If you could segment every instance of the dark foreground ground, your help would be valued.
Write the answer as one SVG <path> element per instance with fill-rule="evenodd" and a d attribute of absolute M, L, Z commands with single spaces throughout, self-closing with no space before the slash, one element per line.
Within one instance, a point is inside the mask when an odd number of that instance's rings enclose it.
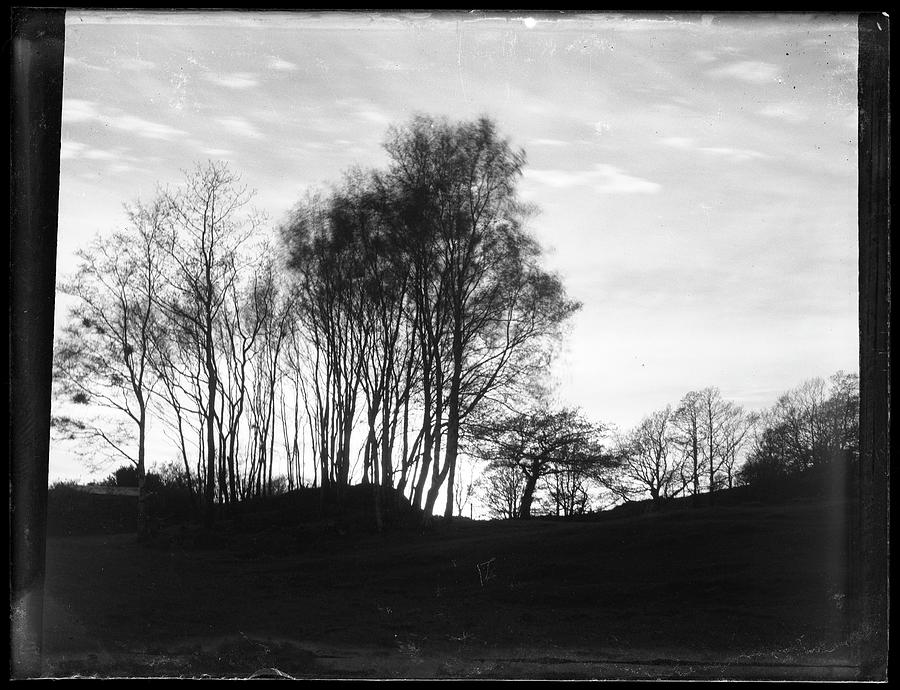
<path fill-rule="evenodd" d="M 425 534 L 406 529 L 380 535 L 334 529 L 296 531 L 245 529 L 239 538 L 199 541 L 189 530 L 176 530 L 152 547 L 139 545 L 132 534 L 51 536 L 48 543 L 45 624 L 45 675 L 50 676 L 248 676 L 287 674 L 291 677 L 666 678 L 854 679 L 858 637 L 849 626 L 846 592 L 846 502 L 820 497 L 763 504 L 750 502 L 623 517 L 614 514 L 591 521 L 459 522 Z"/>

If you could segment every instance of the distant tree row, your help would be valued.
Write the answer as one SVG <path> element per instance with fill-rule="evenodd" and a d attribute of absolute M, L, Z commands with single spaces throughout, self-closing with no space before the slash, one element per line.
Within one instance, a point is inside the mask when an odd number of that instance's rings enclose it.
<path fill-rule="evenodd" d="M 757 420 L 756 414 L 748 412 L 734 402 L 723 399 L 718 388 L 710 387 L 687 393 L 676 406 L 669 405 L 647 416 L 639 425 L 618 441 L 616 471 L 602 479 L 603 485 L 619 498 L 627 501 L 648 495 L 655 502 L 681 495 L 698 495 L 734 485 L 739 458 Z"/>
<path fill-rule="evenodd" d="M 838 372 L 827 379 L 813 378 L 781 396 L 775 405 L 762 413 L 755 427 L 747 460 L 738 473 L 739 483 L 746 484 L 775 480 L 813 468 L 836 462 L 853 462 L 859 458 L 859 375 Z"/>
<path fill-rule="evenodd" d="M 689 392 L 679 402 L 652 413 L 626 434 L 618 434 L 583 419 L 576 411 L 539 409 L 531 413 L 501 417 L 482 427 L 475 441 L 475 454 L 489 463 L 480 483 L 481 496 L 493 517 L 527 519 L 536 500 L 541 512 L 560 515 L 580 514 L 615 503 L 649 499 L 655 504 L 680 496 L 695 496 L 731 487 L 773 480 L 832 462 L 851 462 L 858 456 L 859 377 L 839 371 L 827 380 L 815 377 L 781 396 L 771 409 L 753 413 L 724 398 L 716 387 Z"/>
<path fill-rule="evenodd" d="M 56 381 L 72 402 L 112 408 L 134 431 L 122 434 L 107 420 L 90 423 L 81 417 L 56 416 L 57 427 L 70 436 L 98 439 L 135 466 L 140 490 L 139 524 L 143 523 L 148 420 L 159 418 L 178 451 L 189 490 L 209 525 L 219 509 L 271 491 L 277 459 L 285 469 L 288 487 L 318 485 L 339 499 L 351 480 L 396 489 L 430 516 L 442 491 L 446 496 L 445 515 L 452 515 L 460 447 L 470 423 L 490 406 L 527 394 L 540 384 L 565 321 L 580 305 L 567 298 L 559 278 L 541 267 L 541 249 L 524 227 L 533 210 L 518 200 L 516 189 L 524 164 L 524 153 L 513 150 L 488 118 L 458 123 L 419 117 L 388 132 L 386 168 L 372 171 L 351 170 L 331 191 L 310 192 L 273 237 L 250 204 L 253 195 L 224 163 L 197 166 L 176 189 L 161 189 L 154 199 L 129 206 L 127 226 L 82 248 L 78 271 L 59 287 L 78 299 L 56 348 Z"/>

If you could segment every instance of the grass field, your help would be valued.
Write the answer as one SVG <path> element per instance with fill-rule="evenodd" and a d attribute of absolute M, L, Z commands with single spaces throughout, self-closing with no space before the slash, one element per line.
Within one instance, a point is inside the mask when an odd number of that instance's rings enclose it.
<path fill-rule="evenodd" d="M 424 533 L 408 527 L 380 535 L 329 523 L 262 527 L 263 521 L 223 527 L 215 539 L 199 540 L 193 528 L 175 528 L 153 546 L 139 545 L 132 534 L 81 534 L 48 539 L 45 624 L 46 675 L 247 677 L 264 668 L 299 677 L 756 678 L 849 679 L 855 677 L 855 636 L 848 619 L 846 500 L 818 496 L 765 503 L 741 502 L 632 515 L 602 514 L 589 521 L 455 522 Z"/>

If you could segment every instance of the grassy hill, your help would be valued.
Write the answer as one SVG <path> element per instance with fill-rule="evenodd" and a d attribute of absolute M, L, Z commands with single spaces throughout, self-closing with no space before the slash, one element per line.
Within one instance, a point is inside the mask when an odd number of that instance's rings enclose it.
<path fill-rule="evenodd" d="M 104 672 L 137 673 L 153 660 L 155 675 L 204 674 L 248 676 L 262 664 L 299 676 L 434 677 L 852 677 L 855 643 L 847 606 L 847 519 L 851 504 L 844 493 L 822 492 L 823 482 L 807 480 L 809 491 L 780 499 L 770 492 L 765 501 L 745 492 L 722 493 L 712 505 L 689 508 L 683 501 L 655 511 L 618 510 L 584 521 L 472 522 L 439 523 L 429 534 L 407 525 L 376 535 L 360 522 L 332 517 L 316 522 L 271 522 L 281 511 L 296 512 L 298 497 L 283 497 L 236 523 L 222 523 L 219 541 L 198 550 L 187 528 L 150 548 L 138 546 L 131 535 L 53 538 L 48 547 L 48 595 L 67 608 L 106 657 Z M 70 672 L 81 663 L 71 652 L 56 668 Z M 57 640 L 54 654 L 64 654 L 67 642 Z"/>

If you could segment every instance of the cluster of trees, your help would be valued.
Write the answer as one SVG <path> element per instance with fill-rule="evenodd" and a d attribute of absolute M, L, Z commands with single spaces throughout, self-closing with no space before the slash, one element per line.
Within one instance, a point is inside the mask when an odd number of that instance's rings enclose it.
<path fill-rule="evenodd" d="M 731 487 L 735 484 L 738 461 L 757 421 L 757 415 L 722 397 L 718 388 L 709 387 L 685 394 L 676 406 L 670 405 L 647 416 L 618 443 L 616 471 L 603 479 L 603 485 L 617 497 L 625 501 L 648 496 L 655 502 L 679 496 L 697 495 Z"/>
<path fill-rule="evenodd" d="M 430 517 L 442 492 L 446 495 L 445 515 L 450 516 L 459 491 L 455 484 L 460 449 L 473 419 L 531 389 L 549 363 L 564 322 L 580 305 L 568 299 L 558 277 L 541 268 L 541 249 L 524 227 L 533 210 L 519 200 L 515 190 L 525 162 L 487 119 L 456 123 L 421 116 L 390 130 L 385 146 L 390 163 L 382 170 L 351 170 L 333 189 L 308 194 L 274 236 L 250 205 L 252 194 L 226 165 L 210 162 L 187 174 L 183 185 L 128 208 L 128 225 L 82 249 L 78 271 L 60 288 L 78 299 L 56 349 L 55 379 L 73 402 L 98 404 L 114 410 L 131 426 L 131 433 L 117 434 L 107 425 L 86 423 L 83 417 L 56 417 L 57 427 L 70 435 L 97 438 L 135 465 L 140 489 L 139 527 L 144 514 L 148 421 L 160 419 L 178 450 L 189 490 L 209 525 L 219 509 L 273 490 L 276 462 L 283 467 L 289 489 L 303 484 L 322 487 L 339 500 L 352 480 L 396 489 Z"/>
<path fill-rule="evenodd" d="M 771 410 L 755 414 L 723 398 L 716 387 L 692 391 L 622 436 L 584 418 L 577 410 L 550 407 L 541 385 L 567 319 L 581 306 L 567 297 L 559 277 L 541 267 L 542 249 L 524 227 L 535 211 L 516 196 L 526 158 L 499 135 L 489 118 L 456 123 L 420 116 L 389 130 L 385 146 L 389 162 L 378 170 L 350 170 L 331 189 L 311 191 L 274 230 L 251 205 L 253 194 L 226 164 L 209 162 L 186 174 L 183 184 L 128 207 L 125 227 L 83 247 L 77 271 L 59 287 L 77 299 L 55 351 L 55 381 L 73 403 L 99 405 L 117 412 L 117 420 L 87 421 L 84 414 L 55 416 L 56 429 L 67 436 L 94 439 L 134 465 L 139 489 L 139 527 L 146 518 L 147 431 L 151 418 L 161 422 L 176 450 L 187 493 L 207 523 L 249 498 L 308 485 L 340 502 L 351 482 L 372 484 L 376 522 L 389 487 L 429 517 L 440 509 L 448 518 L 470 499 L 477 481 L 459 482 L 462 457 L 486 461 L 489 469 L 477 483 L 494 516 L 528 518 L 535 509 L 567 516 L 592 510 L 598 503 L 695 495 L 803 469 L 855 453 L 858 433 L 858 379 L 846 374 L 810 381 L 783 396 Z"/>
<path fill-rule="evenodd" d="M 836 462 L 854 462 L 859 458 L 859 375 L 838 372 L 827 379 L 813 378 L 782 395 L 775 404 L 760 415 L 751 441 L 752 446 L 746 462 L 739 471 L 738 478 L 741 483 L 748 484 L 775 480 L 813 468 Z"/>
<path fill-rule="evenodd" d="M 719 390 L 713 387 L 687 393 L 676 405 L 669 405 L 645 417 L 635 428 L 622 435 L 588 422 L 573 410 L 550 411 L 544 407 L 532 413 L 501 418 L 482 429 L 476 443 L 488 465 L 480 486 L 482 497 L 493 517 L 528 519 L 536 502 L 541 512 L 567 515 L 585 513 L 597 505 L 650 499 L 656 504 L 671 498 L 711 493 L 734 486 L 764 482 L 836 461 L 851 462 L 858 456 L 859 376 L 838 372 L 828 379 L 814 378 L 783 394 L 772 408 L 756 413 L 723 398 Z"/>

